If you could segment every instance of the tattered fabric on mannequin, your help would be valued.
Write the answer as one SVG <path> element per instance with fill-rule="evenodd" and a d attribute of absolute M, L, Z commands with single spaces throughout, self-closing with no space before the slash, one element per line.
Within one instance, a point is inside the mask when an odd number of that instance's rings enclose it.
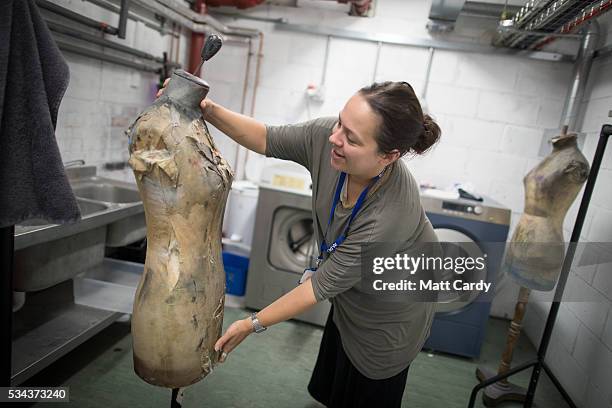
<path fill-rule="evenodd" d="M 147 227 L 147 251 L 144 273 L 136 292 L 132 322 L 134 365 L 136 373 L 148 383 L 171 388 L 185 387 L 198 381 L 211 372 L 219 357 L 213 347 L 222 330 L 225 278 L 221 255 L 221 230 L 225 206 L 233 175 L 227 163 L 218 152 L 202 118 L 198 103 L 205 97 L 208 87 L 204 81 L 181 70 L 174 74 L 163 96 L 141 114 L 129 130 L 130 146 L 130 164 L 135 174 L 145 210 Z"/>

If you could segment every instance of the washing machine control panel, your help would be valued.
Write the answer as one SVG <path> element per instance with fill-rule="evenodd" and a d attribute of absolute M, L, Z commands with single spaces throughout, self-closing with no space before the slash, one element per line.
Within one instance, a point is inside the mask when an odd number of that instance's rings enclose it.
<path fill-rule="evenodd" d="M 483 209 L 480 205 L 475 205 L 465 204 L 447 201 L 442 201 L 442 209 L 452 213 L 463 213 L 479 215 L 483 214 Z"/>
<path fill-rule="evenodd" d="M 470 200 L 460 199 L 445 199 L 438 197 L 432 196 L 426 193 L 421 193 L 421 200 L 424 210 L 428 213 L 446 215 L 486 222 L 504 225 L 509 225 L 510 221 L 511 213 L 510 209 L 504 207 L 487 198 L 482 202 L 474 202 Z"/>

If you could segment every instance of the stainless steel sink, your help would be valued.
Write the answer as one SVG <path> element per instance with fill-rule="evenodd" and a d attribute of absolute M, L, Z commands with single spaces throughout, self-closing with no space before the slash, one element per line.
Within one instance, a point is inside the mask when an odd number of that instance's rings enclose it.
<path fill-rule="evenodd" d="M 113 247 L 124 246 L 142 239 L 146 236 L 146 225 L 143 207 L 139 192 L 136 185 L 115 180 L 108 179 L 96 176 L 94 167 L 80 167 L 67 170 L 73 191 L 77 198 L 100 202 L 110 205 L 131 206 L 136 205 L 140 208 L 139 212 L 108 224 L 106 238 L 106 246 Z"/>
<path fill-rule="evenodd" d="M 33 218 L 22 222 L 15 227 L 15 235 L 18 236 L 35 230 L 44 229 L 55 226 L 57 224 L 51 224 L 46 220 L 37 218 Z M 81 216 L 84 218 L 92 215 L 104 211 L 108 208 L 108 205 L 101 203 L 91 202 L 80 199 L 77 198 L 77 204 L 81 212 Z"/>
<path fill-rule="evenodd" d="M 81 210 L 82 219 L 75 223 L 58 225 L 39 219 L 31 219 L 15 227 L 15 259 L 14 290 L 27 292 L 41 290 L 72 278 L 81 272 L 103 262 L 105 246 L 123 246 L 146 237 L 146 228 L 143 205 L 136 185 L 96 176 L 96 168 L 91 166 L 65 169 Z"/>
<path fill-rule="evenodd" d="M 140 202 L 141 200 L 138 190 L 125 188 L 106 182 L 97 182 L 85 182 L 73 185 L 73 191 L 75 196 L 92 200 L 113 203 L 133 203 Z"/>
<path fill-rule="evenodd" d="M 107 205 L 100 203 L 95 203 L 77 199 L 77 203 L 81 212 L 81 217 L 86 217 L 99 212 L 107 209 L 108 207 Z"/>

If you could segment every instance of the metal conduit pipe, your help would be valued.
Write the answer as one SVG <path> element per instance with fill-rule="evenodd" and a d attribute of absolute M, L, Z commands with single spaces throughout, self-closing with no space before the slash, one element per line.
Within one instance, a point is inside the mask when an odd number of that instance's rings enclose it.
<path fill-rule="evenodd" d="M 259 32 L 259 42 L 258 47 L 254 81 L 252 99 L 250 109 L 250 117 L 254 117 L 256 102 L 257 90 L 259 85 L 260 79 L 260 75 L 261 63 L 263 55 L 264 36 L 263 32 Z M 250 150 L 239 146 L 239 148 L 243 149 L 245 153 L 244 159 L 244 163 L 241 167 L 237 173 L 237 180 L 243 180 L 245 177 L 245 173 L 246 165 L 248 161 Z"/>
<path fill-rule="evenodd" d="M 193 32 L 202 33 L 211 32 L 211 25 L 196 23 L 153 0 L 132 0 L 134 4 L 160 15 L 162 15 L 168 19 L 175 22 Z"/>
<path fill-rule="evenodd" d="M 567 131 L 577 131 L 578 121 L 581 105 L 584 95 L 588 78 L 599 40 L 599 25 L 596 20 L 592 20 L 584 30 L 585 34 L 582 40 L 578 56 L 574 66 L 573 78 L 572 83 L 567 95 L 560 123 L 561 128 L 567 127 Z"/>
<path fill-rule="evenodd" d="M 206 24 L 223 34 L 229 34 L 250 37 L 258 36 L 259 31 L 251 29 L 230 27 L 225 25 L 218 20 L 214 18 L 209 14 L 201 14 L 191 9 L 180 1 L 174 0 L 141 0 L 147 3 L 150 1 L 155 1 L 160 4 L 190 20 L 195 23 Z"/>
<path fill-rule="evenodd" d="M 158 32 L 163 35 L 171 35 L 176 38 L 178 35 L 164 28 L 160 25 L 154 23 L 150 20 L 144 18 L 131 11 L 128 10 L 128 18 L 134 21 L 142 22 L 145 26 L 150 28 Z M 105 0 L 83 0 L 100 7 L 118 14 L 120 13 L 120 7 Z"/>
<path fill-rule="evenodd" d="M 153 67 L 145 64 L 132 61 L 112 55 L 105 54 L 101 52 L 95 51 L 66 42 L 60 40 L 56 40 L 58 47 L 63 51 L 70 52 L 100 60 L 109 62 L 142 71 L 156 73 L 160 72 L 161 68 L 157 67 Z"/>
<path fill-rule="evenodd" d="M 109 34 L 116 35 L 120 32 L 118 29 L 109 25 L 105 23 L 94 20 L 67 9 L 63 7 L 57 5 L 46 0 L 36 0 L 36 4 L 41 8 L 45 9 L 51 12 L 67 18 L 73 21 L 78 22 L 82 24 L 102 31 Z"/>
<path fill-rule="evenodd" d="M 53 32 L 65 35 L 78 39 L 106 47 L 140 58 L 153 61 L 159 63 L 164 63 L 163 58 L 155 56 L 127 46 L 92 35 L 52 21 L 46 20 L 49 29 Z M 170 64 L 168 65 L 179 66 L 175 64 Z"/>
<path fill-rule="evenodd" d="M 200 33 L 212 32 L 211 28 L 224 35 L 231 35 L 243 37 L 252 37 L 258 35 L 258 31 L 256 30 L 231 28 L 224 25 L 209 15 L 199 15 L 193 11 L 187 8 L 190 11 L 189 18 L 179 13 L 165 4 L 160 3 L 154 0 L 132 0 L 133 3 L 151 11 L 164 16 L 193 32 Z"/>
<path fill-rule="evenodd" d="M 246 106 L 246 102 L 248 90 L 248 86 L 251 62 L 252 50 L 252 40 L 250 37 L 248 40 L 248 45 L 247 58 L 243 86 L 241 102 L 240 113 L 244 115 Z M 238 168 L 239 159 L 241 151 L 243 148 L 240 144 L 236 144 L 236 148 L 234 160 L 234 166 L 237 171 Z M 242 167 L 246 167 L 246 156 L 245 158 L 245 162 Z"/>
<path fill-rule="evenodd" d="M 126 30 L 127 26 L 128 14 L 130 4 L 130 0 L 121 0 L 121 7 L 119 15 L 118 32 L 118 37 L 122 39 L 126 39 Z"/>

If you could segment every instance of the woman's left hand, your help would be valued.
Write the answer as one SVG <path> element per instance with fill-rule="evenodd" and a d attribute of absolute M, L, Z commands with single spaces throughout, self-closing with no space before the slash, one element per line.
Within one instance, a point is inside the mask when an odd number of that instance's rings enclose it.
<path fill-rule="evenodd" d="M 239 320 L 231 324 L 221 338 L 219 338 L 215 344 L 214 350 L 223 352 L 218 362 L 222 363 L 227 359 L 227 355 L 241 343 L 247 336 L 253 332 L 253 326 L 249 318 L 245 319 Z"/>

